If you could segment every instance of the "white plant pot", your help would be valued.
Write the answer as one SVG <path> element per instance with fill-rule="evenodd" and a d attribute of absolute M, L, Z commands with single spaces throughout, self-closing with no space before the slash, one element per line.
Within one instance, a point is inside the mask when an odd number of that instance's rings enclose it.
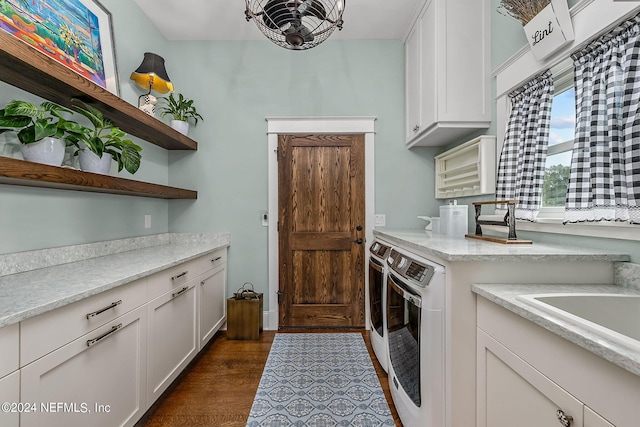
<path fill-rule="evenodd" d="M 57 166 L 61 166 L 65 153 L 65 142 L 59 138 L 47 137 L 40 141 L 28 144 L 21 144 L 20 148 L 23 158 L 28 161 Z"/>
<path fill-rule="evenodd" d="M 187 135 L 189 127 L 189 123 L 186 121 L 175 120 L 171 120 L 170 125 L 171 127 L 179 132 L 184 135 Z"/>
<path fill-rule="evenodd" d="M 79 152 L 79 160 L 80 166 L 83 171 L 96 173 L 101 174 L 108 174 L 111 166 L 112 158 L 111 154 L 107 153 L 103 153 L 102 158 L 98 157 L 95 153 L 87 149 Z"/>

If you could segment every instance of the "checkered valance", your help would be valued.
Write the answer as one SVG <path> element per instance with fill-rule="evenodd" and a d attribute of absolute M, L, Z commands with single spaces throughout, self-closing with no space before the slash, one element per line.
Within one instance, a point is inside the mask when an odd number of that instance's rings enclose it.
<path fill-rule="evenodd" d="M 540 207 L 548 143 L 552 101 L 554 90 L 552 72 L 546 71 L 523 86 L 509 94 L 511 105 L 511 111 L 499 164 L 497 181 L 496 198 L 500 200 L 510 199 L 521 201 L 516 205 L 515 218 L 535 221 Z M 506 206 L 500 206 L 496 213 L 506 214 Z"/>
<path fill-rule="evenodd" d="M 576 128 L 564 222 L 601 221 L 627 221 L 633 223 L 640 223 L 640 73 L 640 18 L 636 16 L 606 35 L 601 37 L 573 56 L 575 72 L 576 110 Z"/>

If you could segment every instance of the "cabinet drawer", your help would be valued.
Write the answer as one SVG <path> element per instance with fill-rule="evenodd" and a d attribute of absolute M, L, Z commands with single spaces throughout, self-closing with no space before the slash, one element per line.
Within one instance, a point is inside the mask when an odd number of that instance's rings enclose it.
<path fill-rule="evenodd" d="M 147 302 L 147 279 L 145 278 L 130 283 L 104 292 L 51 311 L 23 321 L 20 325 L 21 330 L 20 351 L 20 366 L 26 365 L 52 351 L 75 339 Z"/>
<path fill-rule="evenodd" d="M 132 427 L 146 410 L 146 398 L 144 385 L 146 381 L 146 306 L 141 306 L 54 351 L 21 369 L 21 398 L 23 402 L 36 402 L 38 411 L 21 414 L 20 427 L 58 427 L 81 426 L 104 427 Z"/>
<path fill-rule="evenodd" d="M 153 299 L 166 293 L 178 286 L 183 285 L 200 275 L 213 268 L 226 262 L 226 249 L 222 249 L 212 253 L 186 262 L 149 276 L 149 300 Z"/>
<path fill-rule="evenodd" d="M 0 378 L 18 369 L 19 367 L 19 323 L 0 328 L 0 349 L 3 349 L 0 352 Z"/>

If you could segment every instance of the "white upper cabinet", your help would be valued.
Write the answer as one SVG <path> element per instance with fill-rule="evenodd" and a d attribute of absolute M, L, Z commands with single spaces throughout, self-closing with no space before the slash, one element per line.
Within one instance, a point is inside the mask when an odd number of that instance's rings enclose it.
<path fill-rule="evenodd" d="M 406 143 L 409 148 L 415 146 L 436 146 L 445 145 L 472 132 L 489 127 L 491 122 L 490 77 L 490 0 L 427 0 L 405 42 L 406 92 Z"/>

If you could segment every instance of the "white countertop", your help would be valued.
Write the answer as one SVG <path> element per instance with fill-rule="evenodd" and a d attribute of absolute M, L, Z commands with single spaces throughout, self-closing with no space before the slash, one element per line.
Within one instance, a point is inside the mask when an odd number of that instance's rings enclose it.
<path fill-rule="evenodd" d="M 622 286 L 592 285 L 578 285 L 574 284 L 566 285 L 544 284 L 546 285 L 525 284 L 473 284 L 472 289 L 475 293 L 548 330 L 636 375 L 640 375 L 640 353 L 633 351 L 577 326 L 562 319 L 518 300 L 516 296 L 523 295 L 550 293 L 607 293 L 640 295 L 640 289 Z"/>
<path fill-rule="evenodd" d="M 0 276 L 0 327 L 12 324 L 147 276 L 222 248 L 229 246 L 229 237 L 222 235 L 211 238 L 179 239 L 164 241 L 160 244 L 107 254 L 92 258 L 63 263 L 8 275 Z M 23 257 L 30 256 L 24 252 Z"/>
<path fill-rule="evenodd" d="M 424 257 L 435 256 L 448 261 L 590 261 L 630 261 L 630 256 L 627 254 L 604 250 L 536 243 L 530 244 L 504 244 L 460 237 L 452 237 L 440 235 L 433 235 L 422 230 L 398 231 L 376 229 L 373 233 L 375 237 L 404 248 Z"/>

